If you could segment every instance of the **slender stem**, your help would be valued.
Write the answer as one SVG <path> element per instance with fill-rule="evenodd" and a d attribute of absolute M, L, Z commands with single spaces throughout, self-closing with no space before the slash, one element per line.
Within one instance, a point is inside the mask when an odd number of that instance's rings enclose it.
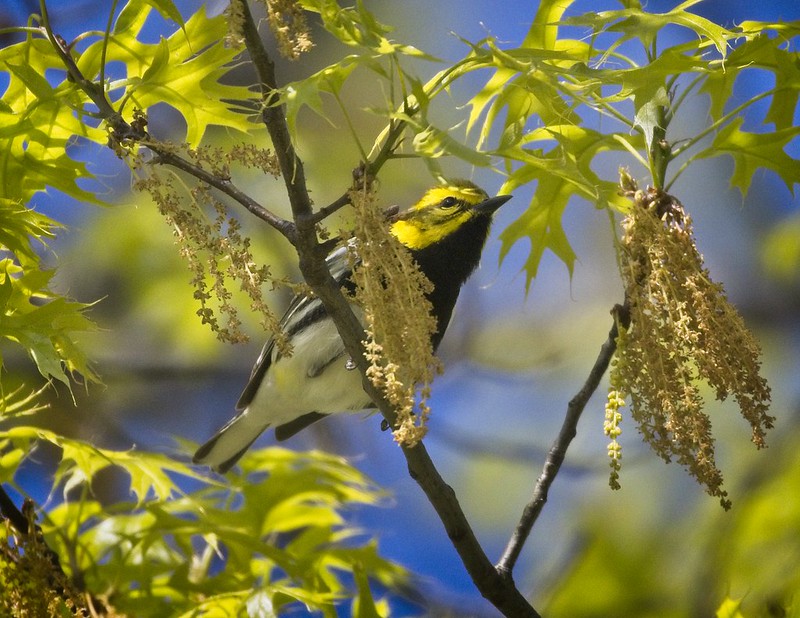
<path fill-rule="evenodd" d="M 386 162 L 395 155 L 394 151 L 398 147 L 400 139 L 405 128 L 405 121 L 399 120 L 392 120 L 385 131 L 386 137 L 379 151 L 372 160 L 365 163 L 353 173 L 365 175 L 369 177 L 375 177 Z M 311 221 L 318 223 L 343 207 L 351 203 L 350 193 L 347 191 L 329 205 L 321 208 L 311 216 Z M 415 113 L 415 108 L 414 110 L 406 113 Z"/>
<path fill-rule="evenodd" d="M 350 192 L 348 191 L 344 193 L 332 203 L 326 206 L 321 208 L 312 216 L 315 223 L 318 223 L 347 205 L 351 204 Z"/>
<path fill-rule="evenodd" d="M 273 64 L 262 43 L 246 0 L 237 0 L 244 13 L 244 38 L 260 80 L 265 107 L 262 117 L 272 138 L 274 148 L 283 172 L 297 229 L 297 249 L 301 271 L 307 283 L 318 296 L 336 325 L 346 349 L 361 373 L 364 388 L 391 426 L 396 421 L 396 412 L 365 375 L 367 368 L 362 346 L 363 328 L 326 267 L 323 252 L 315 237 L 315 216 L 312 212 L 302 165 L 291 143 L 282 108 L 276 104 L 276 83 Z M 506 616 L 537 617 L 537 613 L 515 586 L 510 577 L 494 568 L 476 538 L 452 490 L 437 471 L 422 443 L 412 448 L 403 448 L 410 474 L 422 488 L 438 515 L 478 590 Z M 390 157 L 402 128 L 399 122 L 390 127 L 385 144 L 374 161 L 363 166 L 367 174 L 373 173 Z"/>
<path fill-rule="evenodd" d="M 577 425 L 584 408 L 595 391 L 608 367 L 616 349 L 616 341 L 618 334 L 618 324 L 627 325 L 629 321 L 627 305 L 617 305 L 614 309 L 614 323 L 582 388 L 570 401 L 567 408 L 567 413 L 558 436 L 548 454 L 541 474 L 537 481 L 531 499 L 525 507 L 519 522 L 507 545 L 503 554 L 496 566 L 497 572 L 511 574 L 528 537 L 547 500 L 549 490 L 563 462 L 568 448 L 577 431 Z"/>
<path fill-rule="evenodd" d="M 296 243 L 296 230 L 294 224 L 290 221 L 277 216 L 265 208 L 244 192 L 234 185 L 230 179 L 213 174 L 172 152 L 159 146 L 157 142 L 144 144 L 158 156 L 158 161 L 186 172 L 232 198 L 250 212 L 270 225 L 281 233 L 292 245 Z"/>
<path fill-rule="evenodd" d="M 103 40 L 100 63 L 100 71 L 99 84 L 105 89 L 106 61 L 108 49 L 108 44 L 110 39 L 110 35 L 113 23 L 113 17 L 116 11 L 118 0 L 113 0 L 112 5 L 110 9 Z"/>
<path fill-rule="evenodd" d="M 148 141 L 146 133 L 142 129 L 137 130 L 116 111 L 106 95 L 103 82 L 97 83 L 85 77 L 75 62 L 63 40 L 55 34 L 50 24 L 44 0 L 41 3 L 43 29 L 54 48 L 64 63 L 71 78 L 89 97 L 99 110 L 99 114 L 111 128 L 113 133 L 119 138 L 130 138 L 136 140 L 157 155 L 160 162 L 176 167 L 215 188 L 235 200 L 253 214 L 266 222 L 284 235 L 292 244 L 296 243 L 296 231 L 293 223 L 275 215 L 238 188 L 229 179 L 212 174 L 154 141 Z"/>
<path fill-rule="evenodd" d="M 617 133 L 613 133 L 611 136 L 614 140 L 621 144 L 629 153 L 643 165 L 643 167 L 648 168 L 649 164 L 647 160 L 641 155 L 639 151 L 630 144 L 625 137 Z"/>
<path fill-rule="evenodd" d="M 347 125 L 352 138 L 356 145 L 360 154 L 362 160 L 367 160 L 367 155 L 362 144 L 361 143 L 347 107 L 339 95 L 339 88 L 331 88 L 331 93 L 338 105 Z"/>
<path fill-rule="evenodd" d="M 668 113 L 668 118 L 671 120 L 675 115 L 679 108 L 682 106 L 683 102 L 687 97 L 695 88 L 706 75 L 697 75 L 686 87 L 682 89 L 679 95 L 671 102 L 670 109 Z"/>
<path fill-rule="evenodd" d="M 694 157 L 691 157 L 684 161 L 681 165 L 677 170 L 672 176 L 669 182 L 667 182 L 664 188 L 664 191 L 669 192 L 674 184 L 679 178 L 682 174 L 690 165 L 694 161 Z"/>
<path fill-rule="evenodd" d="M 366 164 L 366 173 L 370 176 L 376 176 L 379 171 L 388 160 L 393 157 L 395 151 L 399 145 L 406 123 L 404 120 L 392 120 L 389 125 L 386 131 L 386 138 L 382 147 L 374 159 Z M 404 104 L 403 109 L 405 114 L 410 116 L 416 113 L 418 109 L 416 106 L 409 106 Z"/>
<path fill-rule="evenodd" d="M 738 117 L 742 111 L 754 103 L 777 92 L 778 88 L 774 88 L 756 95 L 733 109 L 729 112 L 691 138 L 684 141 L 679 148 L 674 149 L 674 155 L 676 157 L 686 150 L 691 148 L 706 136 L 719 128 L 734 117 Z"/>

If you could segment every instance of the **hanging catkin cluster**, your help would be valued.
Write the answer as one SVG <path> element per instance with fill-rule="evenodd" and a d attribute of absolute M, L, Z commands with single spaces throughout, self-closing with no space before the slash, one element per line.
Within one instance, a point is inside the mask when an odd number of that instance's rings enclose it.
<path fill-rule="evenodd" d="M 280 53 L 288 59 L 295 60 L 302 54 L 310 50 L 314 45 L 311 39 L 310 30 L 306 20 L 303 8 L 297 0 L 264 0 L 267 10 L 267 20 L 272 32 L 276 39 Z"/>
<path fill-rule="evenodd" d="M 611 377 L 612 390 L 607 408 L 606 432 L 612 439 L 612 487 L 616 481 L 620 454 L 616 438 L 620 432 L 618 411 L 622 395 L 630 398 L 632 415 L 645 439 L 665 461 L 677 460 L 727 508 L 727 492 L 722 489 L 722 475 L 716 464 L 710 418 L 704 410 L 698 383 L 703 380 L 714 390 L 718 401 L 734 395 L 742 415 L 752 427 L 752 441 L 760 448 L 765 446 L 764 437 L 774 420 L 768 413 L 770 390 L 760 371 L 760 348 L 738 312 L 727 299 L 722 286 L 712 280 L 695 243 L 691 218 L 677 199 L 660 190 L 639 191 L 630 177 L 623 173 L 622 189 L 634 202 L 630 214 L 622 221 L 623 233 L 620 245 L 620 266 L 630 313 L 630 328 L 621 330 Z"/>
<path fill-rule="evenodd" d="M 354 271 L 357 301 L 364 309 L 367 339 L 364 343 L 369 366 L 367 376 L 393 406 L 398 416 L 394 432 L 397 442 L 406 446 L 413 446 L 424 437 L 429 410 L 426 401 L 429 396 L 431 383 L 440 366 L 433 353 L 431 337 L 437 326 L 425 294 L 431 290 L 431 283 L 419 269 L 408 251 L 392 236 L 383 213 L 370 190 L 365 188 L 353 191 L 351 198 L 357 217 L 354 240 L 350 245 L 354 259 L 361 261 Z M 415 395 L 418 389 L 421 395 L 417 414 L 414 414 Z"/>
<path fill-rule="evenodd" d="M 86 596 L 77 590 L 75 586 L 56 565 L 39 531 L 35 530 L 32 510 L 24 513 L 30 522 L 29 528 L 33 533 L 21 534 L 11 526 L 7 519 L 0 526 L 0 615 L 24 618 L 36 618 L 46 616 L 90 616 Z M 118 616 L 109 605 L 104 616 Z"/>
<path fill-rule="evenodd" d="M 239 221 L 228 213 L 226 206 L 214 196 L 208 185 L 202 183 L 185 192 L 177 175 L 161 172 L 153 166 L 148 166 L 146 175 L 142 174 L 133 187 L 148 192 L 172 229 L 175 241 L 192 274 L 192 283 L 195 288 L 194 297 L 200 304 L 197 314 L 223 341 L 241 342 L 246 340 L 233 298 L 235 289 L 242 291 L 250 301 L 250 311 L 261 316 L 262 328 L 273 334 L 282 353 L 288 354 L 292 351 L 285 335 L 280 329 L 278 318 L 270 309 L 262 291 L 264 286 L 291 285 L 287 279 L 274 277 L 267 266 L 257 264 L 251 250 L 249 238 L 241 233 Z M 247 144 L 226 149 L 201 147 L 192 149 L 185 146 L 171 146 L 195 164 L 219 177 L 229 177 L 231 163 L 258 169 L 274 176 L 278 175 L 277 161 L 272 153 Z M 167 143 L 160 143 L 161 148 L 169 147 Z"/>
<path fill-rule="evenodd" d="M 291 60 L 296 60 L 302 54 L 309 51 L 314 47 L 309 26 L 302 5 L 296 0 L 260 0 L 267 13 L 266 19 L 282 56 Z M 246 0 L 237 0 L 229 2 L 225 10 L 228 26 L 228 33 L 226 37 L 226 46 L 235 48 L 244 46 L 245 37 L 245 8 L 243 4 Z"/>

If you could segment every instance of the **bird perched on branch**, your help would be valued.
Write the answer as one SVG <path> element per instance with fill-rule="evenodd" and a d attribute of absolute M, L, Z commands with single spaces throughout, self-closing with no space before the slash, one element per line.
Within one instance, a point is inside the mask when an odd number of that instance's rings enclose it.
<path fill-rule="evenodd" d="M 196 451 L 193 461 L 224 473 L 232 467 L 264 430 L 273 426 L 277 440 L 285 440 L 310 424 L 332 413 L 362 410 L 372 404 L 362 387 L 360 373 L 354 370 L 333 322 L 318 298 L 306 295 L 294 297 L 280 324 L 294 350 L 290 356 L 282 355 L 272 338 L 264 346 L 237 405 L 238 414 Z M 406 248 L 432 285 L 427 295 L 436 324 L 430 340 L 434 351 L 439 344 L 448 325 L 462 285 L 478 266 L 495 211 L 512 197 L 507 195 L 489 197 L 485 191 L 468 181 L 455 181 L 428 190 L 412 208 L 393 217 L 390 232 Z M 352 260 L 348 259 L 346 246 L 328 255 L 327 264 L 334 279 L 348 289 L 352 288 Z M 358 316 L 362 315 L 354 304 Z"/>

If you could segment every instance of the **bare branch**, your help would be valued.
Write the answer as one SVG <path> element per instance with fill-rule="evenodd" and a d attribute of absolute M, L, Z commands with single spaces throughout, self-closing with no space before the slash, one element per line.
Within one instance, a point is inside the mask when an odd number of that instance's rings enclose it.
<path fill-rule="evenodd" d="M 458 501 L 454 491 L 443 479 L 436 468 L 422 442 L 412 448 L 403 447 L 403 452 L 407 460 L 410 476 L 419 484 L 439 516 L 452 543 L 477 589 L 489 601 L 505 616 L 536 618 L 540 616 L 516 587 L 509 573 L 503 572 L 493 566 L 480 545 Z"/>
<path fill-rule="evenodd" d="M 320 222 L 344 207 L 351 204 L 350 192 L 348 191 L 328 205 L 319 209 L 313 216 L 313 221 L 316 223 Z"/>
<path fill-rule="evenodd" d="M 245 15 L 244 38 L 261 83 L 264 108 L 263 118 L 272 139 L 275 152 L 283 172 L 298 234 L 296 246 L 304 279 L 320 299 L 336 325 L 348 353 L 361 372 L 364 389 L 392 427 L 396 423 L 396 413 L 383 396 L 365 376 L 367 366 L 361 342 L 364 338 L 363 328 L 327 269 L 324 259 L 325 255 L 316 239 L 315 226 L 318 219 L 312 212 L 302 165 L 291 142 L 283 110 L 276 102 L 277 98 L 274 66 L 261 40 L 246 0 L 239 0 Z M 407 461 L 409 472 L 423 490 L 436 511 L 478 590 L 505 615 L 536 618 L 538 614 L 515 586 L 511 578 L 499 573 L 488 558 L 477 540 L 453 491 L 444 481 L 431 460 L 422 443 L 414 447 L 402 449 Z M 364 170 L 368 176 L 374 175 L 391 155 L 402 129 L 401 123 L 393 123 L 387 135 L 387 140 L 373 164 L 365 163 Z M 333 204 L 344 203 L 342 197 Z"/>
<path fill-rule="evenodd" d="M 298 246 L 305 243 L 304 252 L 314 252 L 316 244 L 315 225 L 312 214 L 312 206 L 307 187 L 303 165 L 293 146 L 287 124 L 284 109 L 280 104 L 274 65 L 262 41 L 246 0 L 235 0 L 240 3 L 244 19 L 243 32 L 246 47 L 258 76 L 263 105 L 262 118 L 270 136 L 286 187 L 293 216 L 298 229 Z"/>
<path fill-rule="evenodd" d="M 145 142 L 146 146 L 158 156 L 157 161 L 179 169 L 210 185 L 237 202 L 250 212 L 270 225 L 282 234 L 293 246 L 296 242 L 296 230 L 293 223 L 274 214 L 237 187 L 230 179 L 213 174 L 193 163 L 166 149 L 162 148 L 156 143 Z"/>
<path fill-rule="evenodd" d="M 43 2 L 43 30 L 64 64 L 71 79 L 92 101 L 98 107 L 98 115 L 111 127 L 111 138 L 119 143 L 140 143 L 157 155 L 157 161 L 170 165 L 185 172 L 215 188 L 241 204 L 244 208 L 276 229 L 294 245 L 296 241 L 296 231 L 293 223 L 274 214 L 235 186 L 230 179 L 212 174 L 161 145 L 156 140 L 151 142 L 143 124 L 133 124 L 126 121 L 108 99 L 102 85 L 85 77 L 73 58 L 65 41 L 52 30 Z"/>
<path fill-rule="evenodd" d="M 499 572 L 510 576 L 531 530 L 547 500 L 549 490 L 563 462 L 568 448 L 577 431 L 577 424 L 586 405 L 598 386 L 610 363 L 616 349 L 616 342 L 618 334 L 618 324 L 629 325 L 629 312 L 626 304 L 615 306 L 612 312 L 614 316 L 614 323 L 582 388 L 569 402 L 566 415 L 560 431 L 547 456 L 542 473 L 538 479 L 531 499 L 524 509 L 520 520 L 506 547 L 504 552 L 496 567 Z"/>

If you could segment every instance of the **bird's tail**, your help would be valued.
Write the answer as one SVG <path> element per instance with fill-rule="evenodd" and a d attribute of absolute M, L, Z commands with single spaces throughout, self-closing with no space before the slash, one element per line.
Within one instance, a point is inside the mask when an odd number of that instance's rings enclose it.
<path fill-rule="evenodd" d="M 245 409 L 225 425 L 210 439 L 197 450 L 193 458 L 193 463 L 208 465 L 220 473 L 225 473 L 239 460 L 253 443 L 269 425 L 257 420 Z"/>

